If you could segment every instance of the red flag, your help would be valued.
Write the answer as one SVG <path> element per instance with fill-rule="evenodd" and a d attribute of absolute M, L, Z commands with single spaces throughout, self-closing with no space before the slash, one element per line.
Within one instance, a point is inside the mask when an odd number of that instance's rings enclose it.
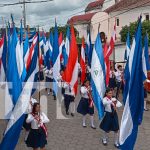
<path fill-rule="evenodd" d="M 63 36 L 62 31 L 59 36 L 59 48 L 62 48 Z M 62 61 L 63 57 L 62 53 L 60 56 L 60 61 Z"/>
<path fill-rule="evenodd" d="M 107 53 L 106 54 L 108 58 L 112 53 L 114 49 L 116 38 L 116 25 L 115 23 L 113 34 L 112 34 L 109 46 Z"/>
<path fill-rule="evenodd" d="M 108 47 L 106 43 L 105 42 L 104 49 L 104 57 L 106 70 L 106 84 L 108 87 L 109 81 L 110 67 L 110 63 L 109 58 L 107 55 Z"/>
<path fill-rule="evenodd" d="M 81 81 L 82 85 L 85 80 L 86 76 L 86 70 L 85 57 L 85 51 L 84 47 L 85 49 L 84 38 L 82 38 L 82 42 L 81 53 L 80 61 L 81 71 Z"/>
<path fill-rule="evenodd" d="M 70 48 L 70 52 L 67 65 L 65 70 L 63 79 L 73 87 L 75 95 L 77 94 L 78 80 L 78 49 L 76 41 L 76 39 L 73 25 L 71 28 L 71 37 Z"/>

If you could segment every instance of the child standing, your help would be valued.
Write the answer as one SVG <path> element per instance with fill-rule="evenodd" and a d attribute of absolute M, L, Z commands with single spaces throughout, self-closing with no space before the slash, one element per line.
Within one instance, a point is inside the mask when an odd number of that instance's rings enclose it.
<path fill-rule="evenodd" d="M 86 115 L 89 114 L 91 118 L 91 127 L 92 129 L 96 129 L 95 125 L 94 124 L 94 115 L 93 117 L 94 113 L 94 106 L 93 101 L 91 95 L 91 89 L 89 80 L 85 80 L 82 87 L 81 88 L 81 99 L 77 108 L 77 112 L 83 115 L 83 127 L 86 127 L 86 121 L 85 123 L 86 119 Z"/>
<path fill-rule="evenodd" d="M 103 99 L 103 104 L 105 108 L 105 115 L 100 125 L 100 128 L 104 131 L 104 135 L 102 141 L 104 145 L 107 145 L 108 138 L 107 134 L 111 131 L 114 131 L 114 135 L 115 141 L 114 145 L 117 149 L 119 147 L 118 138 L 119 125 L 117 112 L 116 109 L 116 108 L 121 106 L 121 103 L 114 98 L 112 98 L 113 94 L 113 93 L 112 89 L 108 88 L 107 88 L 105 96 Z"/>
<path fill-rule="evenodd" d="M 28 117 L 26 121 L 27 123 L 31 123 L 31 129 L 29 133 L 29 135 L 27 139 L 26 143 L 28 147 L 32 147 L 34 149 L 32 150 L 37 150 L 39 147 L 41 150 L 45 150 L 45 146 L 47 143 L 46 136 L 47 138 L 47 130 L 45 126 L 46 125 L 44 124 L 49 122 L 49 120 L 46 115 L 42 112 L 40 112 L 40 104 L 38 103 L 34 103 L 32 113 L 28 115 Z"/>

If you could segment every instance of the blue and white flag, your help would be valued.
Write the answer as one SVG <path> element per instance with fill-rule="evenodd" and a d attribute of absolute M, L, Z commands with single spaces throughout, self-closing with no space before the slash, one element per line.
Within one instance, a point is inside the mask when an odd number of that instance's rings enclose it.
<path fill-rule="evenodd" d="M 143 112 L 144 106 L 144 100 L 143 77 L 142 58 L 142 46 L 141 23 L 141 17 L 138 24 L 138 27 L 136 33 L 129 56 L 126 66 L 125 73 L 125 84 L 126 84 L 125 88 L 126 88 L 124 96 L 123 94 L 125 105 L 122 117 L 120 131 L 120 138 L 119 136 L 120 148 L 122 150 L 133 150 L 136 140 L 138 131 L 138 127 L 140 123 L 141 125 Z"/>
<path fill-rule="evenodd" d="M 57 95 L 58 90 L 57 81 L 58 77 L 60 74 L 60 55 L 59 46 L 58 35 L 58 31 L 57 24 L 55 21 L 54 39 L 53 44 L 53 57 L 52 55 L 53 59 L 52 57 L 53 63 L 53 89 L 56 95 Z"/>
<path fill-rule="evenodd" d="M 130 33 L 128 31 L 126 42 L 126 48 L 124 56 L 124 60 L 128 60 L 129 55 L 130 51 Z"/>
<path fill-rule="evenodd" d="M 70 51 L 70 28 L 68 25 L 67 30 L 66 39 L 65 43 L 65 47 L 63 47 L 62 52 L 63 57 L 64 61 L 64 64 L 65 68 L 68 62 L 69 55 Z"/>
<path fill-rule="evenodd" d="M 144 39 L 144 46 L 142 58 L 143 66 L 143 70 L 144 76 L 143 80 L 144 82 L 147 78 L 147 72 L 150 71 L 150 64 L 149 53 L 148 40 L 148 36 L 147 33 Z"/>
<path fill-rule="evenodd" d="M 88 65 L 91 67 L 92 54 L 93 48 L 92 47 L 91 36 L 90 32 L 88 32 L 87 39 L 86 48 L 86 52 L 85 50 L 88 61 Z"/>
<path fill-rule="evenodd" d="M 19 73 L 22 81 L 24 81 L 24 80 L 26 76 L 26 71 L 24 59 L 24 51 L 23 47 L 24 49 L 23 44 L 23 32 L 22 25 L 22 21 L 21 19 L 20 33 L 20 39 L 19 44 L 18 46 L 18 42 L 16 48 L 17 56 L 16 54 L 18 69 Z"/>
<path fill-rule="evenodd" d="M 105 65 L 103 52 L 102 45 L 100 37 L 100 36 L 98 33 L 96 40 L 93 50 L 92 54 L 91 69 L 91 80 L 92 92 L 94 103 L 98 111 L 99 120 L 100 118 L 101 120 L 104 114 L 104 109 L 102 101 L 105 93 L 106 87 L 105 82 L 106 84 L 105 79 L 106 75 L 105 70 Z"/>
<path fill-rule="evenodd" d="M 12 112 L 11 115 L 10 119 L 7 125 L 7 127 L 5 131 L 4 136 L 0 145 L 0 150 L 14 150 L 17 144 L 20 134 L 25 117 L 25 113 L 28 107 L 30 99 L 32 89 L 34 81 L 35 74 L 37 71 L 37 65 L 36 65 L 38 61 L 38 51 L 35 51 L 31 64 L 31 66 L 27 76 L 28 76 L 27 82 L 26 82 L 24 87 L 18 98 L 18 99 Z M 16 85 L 15 89 L 16 88 L 18 90 Z"/>
<path fill-rule="evenodd" d="M 28 51 L 29 53 L 29 43 L 28 32 L 26 32 L 25 40 L 23 46 L 23 52 L 24 50 L 23 55 L 25 61 L 25 57 L 27 53 Z"/>

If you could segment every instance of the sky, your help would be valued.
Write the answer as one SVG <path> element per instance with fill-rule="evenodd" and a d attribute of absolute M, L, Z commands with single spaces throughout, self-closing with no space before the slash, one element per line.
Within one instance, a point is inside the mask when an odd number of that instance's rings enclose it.
<path fill-rule="evenodd" d="M 94 0 L 52 0 L 54 1 L 44 3 L 32 4 L 26 4 L 26 12 L 27 24 L 29 24 L 31 28 L 32 27 L 37 27 L 38 25 L 46 31 L 48 31 L 50 27 L 54 26 L 55 18 L 56 18 L 58 25 L 62 25 L 61 26 L 65 25 L 68 19 L 75 15 L 77 15 L 83 13 L 87 5 Z M 21 5 L 15 5 L 17 6 L 12 6 L 0 7 L 0 27 L 2 27 L 4 22 L 3 20 L 7 21 L 10 20 L 10 16 L 11 12 L 13 14 L 16 26 L 19 26 L 20 22 L 20 21 L 23 17 L 23 6 Z M 13 3 L 21 1 L 24 1 L 22 0 L 0 0 L 0 6 L 3 4 L 8 3 Z M 28 1 L 41 1 L 39 0 L 25 0 Z M 1 18 L 3 17 L 4 19 Z"/>

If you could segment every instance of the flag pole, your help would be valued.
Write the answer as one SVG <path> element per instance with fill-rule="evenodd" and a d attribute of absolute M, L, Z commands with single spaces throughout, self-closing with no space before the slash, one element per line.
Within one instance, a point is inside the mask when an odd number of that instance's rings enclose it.
<path fill-rule="evenodd" d="M 40 45 L 39 39 L 39 35 L 40 37 L 39 32 L 39 24 L 38 27 L 38 32 L 37 30 L 38 36 L 38 63 L 39 67 L 38 65 L 39 69 L 38 75 L 39 77 L 39 81 L 38 86 L 39 84 L 39 90 L 38 95 L 40 107 L 41 107 L 41 102 L 40 95 L 41 97 L 40 88 L 40 50 L 39 43 Z M 41 109 L 40 111 L 39 115 L 40 117 Z"/>

